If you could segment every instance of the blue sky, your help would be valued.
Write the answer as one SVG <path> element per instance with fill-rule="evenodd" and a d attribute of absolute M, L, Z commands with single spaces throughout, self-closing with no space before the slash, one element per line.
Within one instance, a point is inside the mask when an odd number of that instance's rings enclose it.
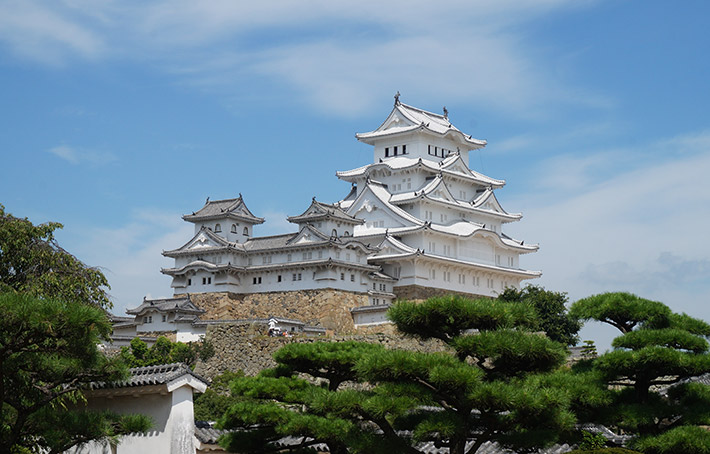
<path fill-rule="evenodd" d="M 359 2 L 302 1 L 234 2 L 72 0 L 39 2 L 0 0 L 0 200 L 9 212 L 39 222 L 54 220 L 66 225 L 58 236 L 62 245 L 90 265 L 105 267 L 117 313 L 138 305 L 143 296 L 170 296 L 169 280 L 158 269 L 171 264 L 159 252 L 182 245 L 191 236 L 191 227 L 179 217 L 201 207 L 206 198 L 229 198 L 241 192 L 253 212 L 268 219 L 255 233 L 266 235 L 293 229 L 284 219 L 305 209 L 314 195 L 321 201 L 336 201 L 350 189 L 333 174 L 371 161 L 370 147 L 354 140 L 354 133 L 375 129 L 389 112 L 397 90 L 403 102 L 437 112 L 446 105 L 453 124 L 490 145 L 471 155 L 471 167 L 509 183 L 497 193 L 505 208 L 525 216 L 507 232 L 530 243 L 540 243 L 540 252 L 523 257 L 522 266 L 545 273 L 536 283 L 569 293 L 571 300 L 608 290 L 625 290 L 666 302 L 675 310 L 710 320 L 710 247 L 704 237 L 710 229 L 710 128 L 708 79 L 710 74 L 709 2 L 539 0 L 535 1 Z M 591 325 L 582 334 L 605 347 L 614 331 Z"/>

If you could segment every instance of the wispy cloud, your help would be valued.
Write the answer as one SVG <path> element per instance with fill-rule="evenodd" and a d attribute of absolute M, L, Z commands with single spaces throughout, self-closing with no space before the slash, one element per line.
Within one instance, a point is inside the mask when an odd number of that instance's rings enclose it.
<path fill-rule="evenodd" d="M 90 2 L 75 0 L 49 4 L 10 1 L 0 5 L 0 40 L 21 56 L 55 64 L 74 57 L 147 60 L 175 76 L 176 80 L 218 93 L 223 97 L 244 95 L 245 81 L 266 78 L 291 88 L 316 109 L 343 115 L 359 114 L 368 110 L 380 99 L 398 90 L 425 103 L 450 99 L 481 104 L 517 115 L 538 115 L 551 103 L 596 103 L 597 94 L 583 94 L 547 73 L 540 61 L 546 57 L 530 47 L 516 25 L 543 15 L 589 4 L 567 0 L 527 1 L 455 1 L 445 7 L 429 2 L 381 2 L 369 0 L 355 4 L 322 1 L 253 3 L 170 1 L 148 4 L 140 2 Z"/>
<path fill-rule="evenodd" d="M 637 292 L 643 296 L 664 301 L 675 309 L 710 320 L 710 308 L 697 298 L 710 296 L 710 281 L 706 278 L 710 267 L 710 243 L 704 240 L 704 233 L 710 231 L 710 181 L 706 176 L 710 168 L 710 131 L 696 133 L 647 143 L 637 148 L 604 151 L 579 157 L 576 161 L 571 157 L 544 161 L 533 173 L 537 178 L 558 181 L 565 169 L 560 162 L 567 162 L 571 173 L 579 178 L 581 184 L 565 184 L 565 179 L 555 191 L 552 185 L 546 185 L 547 191 L 532 190 L 529 196 L 507 201 L 510 207 L 526 206 L 525 219 L 518 225 L 511 225 L 509 231 L 531 242 L 540 242 L 540 252 L 522 259 L 524 265 L 545 272 L 541 281 L 548 288 L 569 291 L 572 300 L 603 291 L 617 290 Z M 604 175 L 593 168 L 605 162 L 619 168 Z M 644 160 L 644 152 L 654 158 Z"/>
<path fill-rule="evenodd" d="M 193 235 L 193 226 L 181 220 L 179 213 L 172 213 L 154 208 L 143 208 L 132 212 L 124 224 L 111 228 L 98 228 L 94 226 L 77 227 L 71 230 L 73 237 L 66 242 L 66 247 L 88 264 L 101 266 L 112 288 L 110 292 L 115 305 L 114 312 L 122 315 L 125 309 L 137 306 L 144 297 L 149 294 L 155 297 L 171 296 L 170 279 L 160 273 L 160 268 L 173 266 L 172 260 L 161 256 L 162 251 L 177 248 L 186 242 Z"/>
<path fill-rule="evenodd" d="M 21 56 L 44 63 L 55 65 L 64 63 L 67 58 L 78 56 L 85 58 L 96 58 L 104 51 L 104 45 L 102 37 L 87 26 L 86 22 L 72 16 L 72 8 L 63 8 L 61 3 L 40 3 L 30 0 L 15 1 L 9 0 L 0 3 L 0 41 L 4 41 L 12 51 Z"/>
<path fill-rule="evenodd" d="M 48 152 L 74 165 L 85 163 L 96 165 L 101 165 L 109 163 L 116 160 L 117 158 L 114 154 L 106 151 L 90 150 L 72 147 L 65 145 L 61 145 L 50 148 Z"/>

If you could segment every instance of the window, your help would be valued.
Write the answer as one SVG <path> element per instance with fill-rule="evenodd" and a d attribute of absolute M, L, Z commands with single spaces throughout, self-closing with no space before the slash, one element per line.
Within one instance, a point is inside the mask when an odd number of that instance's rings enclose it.
<path fill-rule="evenodd" d="M 167 318 L 167 317 L 164 313 L 162 316 L 162 322 L 166 322 Z"/>
<path fill-rule="evenodd" d="M 398 152 L 398 148 L 396 145 L 394 148 L 394 156 L 397 156 Z"/>
<path fill-rule="evenodd" d="M 340 280 L 344 280 L 344 273 L 340 273 Z"/>
<path fill-rule="evenodd" d="M 373 290 L 376 290 L 376 285 L 378 284 L 374 283 L 373 284 Z"/>
<path fill-rule="evenodd" d="M 272 261 L 272 257 L 270 256 L 263 256 L 262 259 L 262 264 L 270 264 Z"/>
<path fill-rule="evenodd" d="M 386 291 L 386 284 L 380 284 L 380 290 L 382 291 Z"/>
<path fill-rule="evenodd" d="M 425 210 L 425 219 L 430 220 L 434 219 L 433 218 L 433 214 L 432 211 Z"/>
<path fill-rule="evenodd" d="M 152 316 L 153 315 L 144 317 L 144 323 L 150 324 L 151 322 L 152 324 Z"/>
<path fill-rule="evenodd" d="M 282 282 L 282 277 L 283 276 L 279 275 L 277 277 L 277 282 Z"/>
<path fill-rule="evenodd" d="M 440 214 L 440 218 L 442 223 L 447 221 L 448 217 L 446 214 Z"/>
<path fill-rule="evenodd" d="M 407 178 L 407 189 L 411 189 L 411 178 Z"/>
<path fill-rule="evenodd" d="M 243 236 L 249 236 L 249 234 L 248 227 L 244 227 L 243 232 Z"/>
<path fill-rule="evenodd" d="M 237 226 L 236 224 L 232 224 L 231 229 L 231 233 L 237 233 Z"/>
<path fill-rule="evenodd" d="M 287 262 L 291 262 L 292 260 L 292 254 L 290 253 L 288 254 L 287 255 Z"/>
<path fill-rule="evenodd" d="M 331 236 L 336 237 L 337 237 L 337 230 L 335 229 L 333 229 L 331 233 Z"/>
<path fill-rule="evenodd" d="M 253 280 L 253 284 L 261 284 L 262 282 L 262 277 L 254 277 Z"/>
<path fill-rule="evenodd" d="M 297 279 L 297 274 L 295 273 L 293 273 L 292 278 L 293 281 L 296 281 Z"/>
<path fill-rule="evenodd" d="M 385 157 L 389 157 L 389 149 L 387 146 L 385 149 Z"/>
<path fill-rule="evenodd" d="M 318 251 L 318 258 L 322 258 L 323 253 L 322 251 Z"/>
<path fill-rule="evenodd" d="M 431 242 L 430 240 L 429 245 L 429 251 L 432 252 L 436 252 L 436 246 L 435 242 Z"/>
<path fill-rule="evenodd" d="M 350 275 L 350 280 L 351 282 L 355 282 L 355 275 L 353 274 Z"/>
<path fill-rule="evenodd" d="M 221 231 L 221 226 L 218 222 L 215 226 L 214 231 L 217 233 L 221 233 L 222 229 Z"/>
<path fill-rule="evenodd" d="M 336 251 L 335 253 L 335 257 L 336 259 L 340 259 L 340 251 Z"/>
<path fill-rule="evenodd" d="M 302 274 L 300 273 L 298 273 L 297 278 L 298 281 L 301 281 L 302 279 Z"/>
<path fill-rule="evenodd" d="M 446 282 L 450 282 L 450 272 L 446 271 L 444 271 L 443 274 L 443 280 Z"/>
<path fill-rule="evenodd" d="M 444 245 L 444 255 L 449 256 L 451 256 L 451 246 L 449 245 Z"/>
<path fill-rule="evenodd" d="M 312 257 L 312 252 L 308 251 L 310 252 L 303 252 L 302 255 L 302 260 L 310 260 Z"/>
<path fill-rule="evenodd" d="M 187 283 L 188 286 L 191 286 L 192 284 L 191 278 L 188 278 Z"/>
<path fill-rule="evenodd" d="M 496 264 L 499 265 L 500 265 L 501 261 L 501 256 L 498 254 L 496 254 Z"/>
<path fill-rule="evenodd" d="M 459 274 L 458 280 L 459 278 L 459 284 L 465 284 L 465 275 L 463 274 Z"/>
<path fill-rule="evenodd" d="M 350 235 L 349 231 L 345 231 L 344 234 L 345 237 L 349 237 Z"/>
<path fill-rule="evenodd" d="M 402 145 L 402 154 L 407 154 L 406 147 L 406 145 Z"/>
<path fill-rule="evenodd" d="M 431 280 L 436 279 L 436 274 L 435 269 L 431 269 L 430 272 L 430 278 L 433 279 Z"/>

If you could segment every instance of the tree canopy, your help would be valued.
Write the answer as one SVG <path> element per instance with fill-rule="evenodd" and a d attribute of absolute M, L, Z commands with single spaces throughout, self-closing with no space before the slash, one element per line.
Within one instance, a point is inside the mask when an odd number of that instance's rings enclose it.
<path fill-rule="evenodd" d="M 106 308 L 112 307 L 107 291 L 110 287 L 104 274 L 97 268 L 88 267 L 75 257 L 63 249 L 56 241 L 54 235 L 55 230 L 62 228 L 61 223 L 51 222 L 35 225 L 26 218 L 18 218 L 6 212 L 4 206 L 0 204 L 0 292 L 21 292 L 41 297 L 48 297 Z"/>
<path fill-rule="evenodd" d="M 551 339 L 569 346 L 576 345 L 579 340 L 578 333 L 582 326 L 581 322 L 567 313 L 566 305 L 569 301 L 566 293 L 545 290 L 542 286 L 528 285 L 519 290 L 508 286 L 499 296 L 497 300 L 511 302 L 522 302 L 532 305 L 538 313 L 539 327 Z"/>
<path fill-rule="evenodd" d="M 99 341 L 107 338 L 111 331 L 111 326 L 102 310 L 89 305 L 11 292 L 0 293 L 0 366 L 0 399 L 1 403 L 0 430 L 0 452 L 12 452 L 22 447 L 32 450 L 53 453 L 62 452 L 78 443 L 147 429 L 150 422 L 144 417 L 83 410 L 82 390 L 91 382 L 116 380 L 125 377 L 126 368 L 119 362 L 107 358 L 98 348 Z"/>
<path fill-rule="evenodd" d="M 112 327 L 104 310 L 112 305 L 107 294 L 108 282 L 100 270 L 88 267 L 57 244 L 53 232 L 62 226 L 55 222 L 35 226 L 30 221 L 12 216 L 0 205 L 0 326 L 0 452 L 61 452 L 79 443 L 102 438 L 112 438 L 124 433 L 145 430 L 149 425 L 148 419 L 139 415 L 120 415 L 85 410 L 82 390 L 92 381 L 111 381 L 125 377 L 128 368 L 116 359 L 109 359 L 99 350 L 99 342 L 108 339 Z"/>
<path fill-rule="evenodd" d="M 613 401 L 599 417 L 601 422 L 629 433 L 639 434 L 632 445 L 647 453 L 710 453 L 710 433 L 695 426 L 710 424 L 710 387 L 689 379 L 710 372 L 710 360 L 709 347 L 710 325 L 685 314 L 676 314 L 660 302 L 645 299 L 632 294 L 618 292 L 590 296 L 574 303 L 569 312 L 580 319 L 601 321 L 617 328 L 622 334 L 612 342 L 613 350 L 598 357 L 591 364 L 605 384 L 609 385 Z"/>
<path fill-rule="evenodd" d="M 494 441 L 519 450 L 532 449 L 555 441 L 562 435 L 572 435 L 576 420 L 572 408 L 583 400 L 603 399 L 603 390 L 591 387 L 559 368 L 566 356 L 565 346 L 532 331 L 539 323 L 537 312 L 530 304 L 468 299 L 452 296 L 431 299 L 419 304 L 400 302 L 391 307 L 389 315 L 401 332 L 424 339 L 441 338 L 448 347 L 444 352 L 428 353 L 386 349 L 381 346 L 354 342 L 289 344 L 273 355 L 279 366 L 254 377 L 237 378 L 232 385 L 232 396 L 238 399 L 219 421 L 223 428 L 241 429 L 230 433 L 221 441 L 226 448 L 238 452 L 272 452 L 278 450 L 277 439 L 287 435 L 302 437 L 302 448 L 325 442 L 333 453 L 356 452 L 418 452 L 416 446 L 426 442 L 449 447 L 451 454 L 473 453 L 485 442 Z"/>
<path fill-rule="evenodd" d="M 214 354 L 214 350 L 212 346 L 209 342 L 205 341 L 185 343 L 181 342 L 171 342 L 166 336 L 159 336 L 154 344 L 150 347 L 142 340 L 137 337 L 131 340 L 130 345 L 122 347 L 120 355 L 121 359 L 130 367 L 142 367 L 146 366 L 179 362 L 184 363 L 193 368 L 198 360 L 207 360 Z"/>

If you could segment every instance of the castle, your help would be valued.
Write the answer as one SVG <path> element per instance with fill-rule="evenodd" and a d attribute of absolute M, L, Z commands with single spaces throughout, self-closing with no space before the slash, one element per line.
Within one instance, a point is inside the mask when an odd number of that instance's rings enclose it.
<path fill-rule="evenodd" d="M 252 213 L 241 196 L 225 200 L 209 200 L 197 211 L 182 217 L 194 225 L 194 236 L 179 248 L 162 252 L 174 260 L 174 266 L 161 271 L 171 277 L 175 298 L 188 297 L 210 318 L 289 317 L 341 332 L 386 322 L 385 312 L 394 299 L 418 300 L 445 293 L 457 293 L 477 297 L 493 297 L 507 287 L 519 287 L 523 280 L 538 277 L 541 273 L 520 268 L 519 255 L 537 251 L 538 247 L 512 238 L 503 233 L 504 224 L 520 220 L 522 215 L 504 211 L 494 192 L 506 184 L 469 168 L 469 152 L 486 146 L 486 141 L 473 138 L 451 124 L 445 107 L 443 116 L 401 103 L 397 94 L 392 111 L 376 130 L 355 135 L 359 141 L 373 146 L 373 162 L 357 169 L 336 172 L 338 178 L 352 184 L 349 194 L 333 204 L 313 200 L 304 212 L 287 219 L 298 226 L 297 233 L 260 237 L 254 235 L 255 227 L 265 221 Z"/>

